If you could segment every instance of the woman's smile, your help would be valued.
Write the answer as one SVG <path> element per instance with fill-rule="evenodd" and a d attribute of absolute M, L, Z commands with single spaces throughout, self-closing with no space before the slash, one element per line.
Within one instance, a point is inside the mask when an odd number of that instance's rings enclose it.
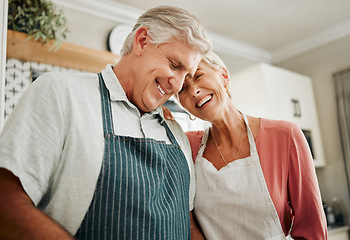
<path fill-rule="evenodd" d="M 208 95 L 203 98 L 198 102 L 197 101 L 196 107 L 199 108 L 203 107 L 204 105 L 210 101 L 211 101 L 211 100 L 213 96 L 214 95 L 210 94 Z"/>

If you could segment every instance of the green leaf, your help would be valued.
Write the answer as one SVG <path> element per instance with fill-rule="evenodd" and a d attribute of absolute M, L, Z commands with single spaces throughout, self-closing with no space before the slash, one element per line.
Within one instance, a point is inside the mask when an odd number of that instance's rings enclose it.
<path fill-rule="evenodd" d="M 65 40 L 69 31 L 67 25 L 67 21 L 65 17 L 62 8 L 57 10 L 55 5 L 51 1 L 47 0 L 9 0 L 8 28 L 16 31 L 20 31 L 28 33 L 28 39 L 34 39 L 35 41 L 39 41 L 46 44 L 50 40 L 54 40 L 54 46 L 58 49 L 61 45 L 64 38 Z"/>

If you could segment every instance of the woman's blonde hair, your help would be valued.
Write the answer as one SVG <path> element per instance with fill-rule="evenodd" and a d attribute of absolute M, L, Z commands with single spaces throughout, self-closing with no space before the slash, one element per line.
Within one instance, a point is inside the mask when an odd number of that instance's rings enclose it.
<path fill-rule="evenodd" d="M 224 68 L 225 69 L 228 76 L 230 76 L 229 70 L 228 69 L 223 61 L 217 54 L 212 51 L 210 51 L 202 57 L 202 61 L 207 63 L 212 67 L 215 69 L 220 70 L 220 68 Z M 230 83 L 231 82 L 229 82 L 226 88 L 227 93 L 231 99 L 230 90 L 229 92 L 230 86 L 229 88 Z"/>
<path fill-rule="evenodd" d="M 129 54 L 131 51 L 133 46 L 133 42 L 135 34 L 140 27 L 147 27 L 149 36 L 154 44 L 159 45 L 168 42 L 173 38 L 182 39 L 199 52 L 199 53 L 204 54 L 208 52 L 211 48 L 211 44 L 202 25 L 195 16 L 180 8 L 169 6 L 158 6 L 147 11 L 139 17 L 131 33 L 127 37 L 123 45 L 121 52 L 121 56 Z"/>
<path fill-rule="evenodd" d="M 213 51 L 209 51 L 209 52 L 205 54 L 202 58 L 202 62 L 203 61 L 207 63 L 211 66 L 216 69 L 224 68 L 227 72 L 228 76 L 229 75 L 229 71 L 222 59 L 215 53 Z"/>

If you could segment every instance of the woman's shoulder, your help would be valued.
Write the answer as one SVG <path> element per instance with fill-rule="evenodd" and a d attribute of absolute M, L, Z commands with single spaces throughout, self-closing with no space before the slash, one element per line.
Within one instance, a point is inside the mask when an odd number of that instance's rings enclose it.
<path fill-rule="evenodd" d="M 298 125 L 295 123 L 289 121 L 281 120 L 275 120 L 271 119 L 261 118 L 260 123 L 259 129 L 256 140 L 259 142 L 263 141 L 265 142 L 269 139 L 273 140 L 273 139 L 281 141 L 284 139 L 287 141 L 296 137 L 300 137 L 302 136 L 302 132 Z"/>
<path fill-rule="evenodd" d="M 185 133 L 190 143 L 193 152 L 194 151 L 198 151 L 199 148 L 202 141 L 203 135 L 204 135 L 204 131 L 189 131 Z"/>
<path fill-rule="evenodd" d="M 289 121 L 281 120 L 277 120 L 271 119 L 261 118 L 260 125 L 260 130 L 262 129 L 268 131 L 281 132 L 279 133 L 285 132 L 289 132 L 294 129 L 298 129 L 299 128 L 297 124 Z"/>
<path fill-rule="evenodd" d="M 200 131 L 187 131 L 186 133 L 187 137 L 192 138 L 200 138 L 201 140 L 202 136 L 203 138 L 204 132 L 203 130 L 198 130 Z"/>

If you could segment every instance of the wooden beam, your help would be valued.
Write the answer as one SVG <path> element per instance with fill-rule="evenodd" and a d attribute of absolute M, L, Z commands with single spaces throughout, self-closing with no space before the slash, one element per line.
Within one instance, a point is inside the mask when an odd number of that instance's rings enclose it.
<path fill-rule="evenodd" d="M 107 64 L 116 64 L 121 57 L 117 55 L 107 51 L 98 50 L 76 45 L 64 42 L 61 46 L 58 51 L 50 50 L 50 47 L 54 44 L 51 42 L 44 45 L 38 42 L 35 42 L 31 39 L 27 40 L 28 36 L 27 34 L 15 31 L 9 30 L 7 32 L 7 58 L 13 58 L 25 61 L 37 62 L 86 71 L 97 73 L 104 69 Z"/>

